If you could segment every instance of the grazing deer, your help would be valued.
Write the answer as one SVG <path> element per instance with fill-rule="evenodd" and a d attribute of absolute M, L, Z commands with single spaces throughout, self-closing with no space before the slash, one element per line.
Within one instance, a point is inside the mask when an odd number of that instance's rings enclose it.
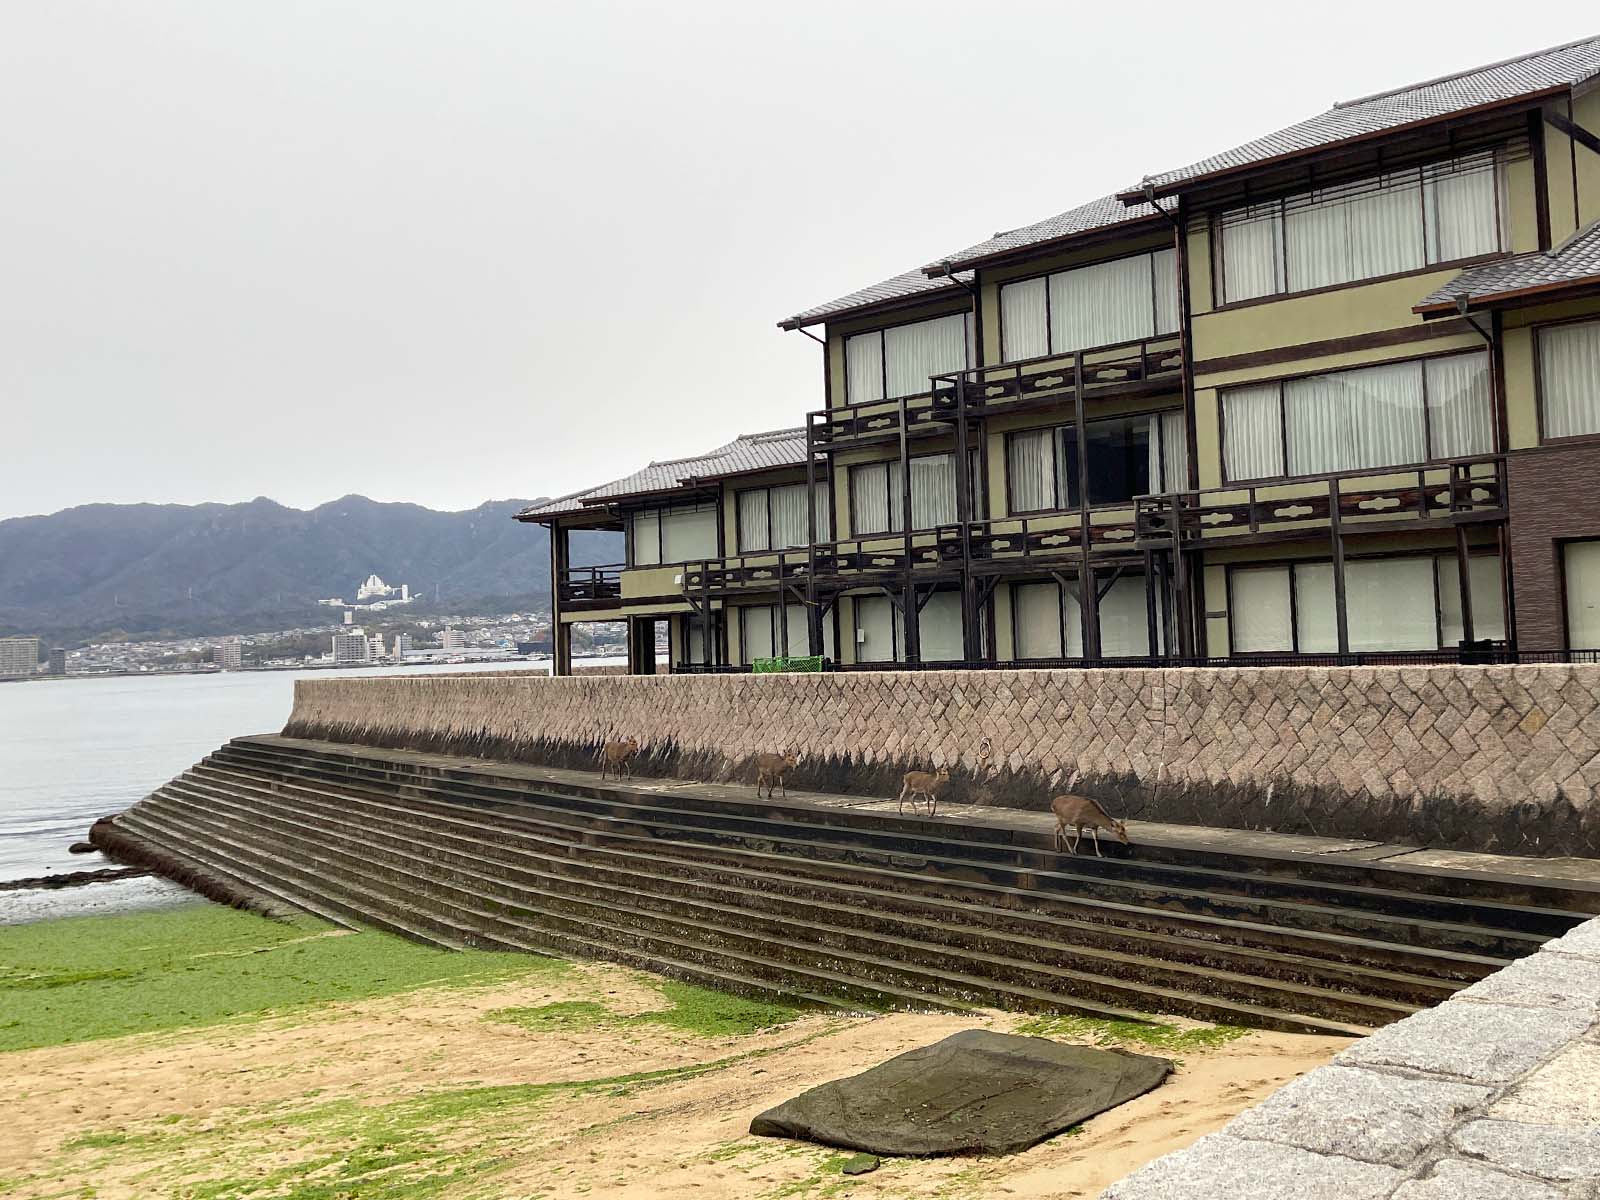
<path fill-rule="evenodd" d="M 903 786 L 899 796 L 899 812 L 903 816 L 905 803 L 910 798 L 915 808 L 918 797 L 926 797 L 929 805 L 928 813 L 930 817 L 934 815 L 939 792 L 950 779 L 950 773 L 947 767 L 942 767 L 935 773 L 916 771 L 906 773 L 903 777 Z"/>
<path fill-rule="evenodd" d="M 1070 792 L 1052 798 L 1051 809 L 1056 818 L 1055 847 L 1059 854 L 1066 839 L 1067 826 L 1072 826 L 1076 833 L 1067 852 L 1076 854 L 1085 828 L 1090 830 L 1096 855 L 1103 857 L 1098 841 L 1098 830 L 1102 828 L 1116 835 L 1123 844 L 1130 844 L 1124 823 L 1111 817 L 1095 799 Z M 1075 771 L 1068 784 L 1069 789 L 1076 782 L 1078 775 Z"/>
<path fill-rule="evenodd" d="M 623 740 L 609 740 L 604 743 L 596 756 L 602 767 L 602 780 L 606 779 L 609 774 L 616 773 L 619 778 L 624 776 L 631 778 L 631 760 L 640 747 L 636 739 L 631 737 Z"/>
<path fill-rule="evenodd" d="M 799 762 L 797 756 L 792 750 L 782 754 L 762 753 L 757 756 L 757 776 L 756 783 L 758 798 L 760 798 L 763 784 L 767 786 L 767 798 L 771 799 L 774 781 L 786 795 L 785 777 L 787 770 L 795 768 Z"/>

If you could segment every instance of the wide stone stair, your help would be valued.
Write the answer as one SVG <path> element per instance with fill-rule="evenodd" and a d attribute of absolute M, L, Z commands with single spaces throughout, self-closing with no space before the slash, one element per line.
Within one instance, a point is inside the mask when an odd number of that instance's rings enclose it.
<path fill-rule="evenodd" d="M 478 947 L 612 960 L 721 988 L 831 1007 L 962 1008 L 982 1005 L 1130 1020 L 1155 1013 L 1289 1031 L 1359 1035 L 1443 999 L 1600 910 L 1600 890 L 1529 879 L 1158 845 L 1116 846 L 1109 858 L 1059 855 L 1038 832 L 785 802 L 727 799 L 546 776 L 515 766 L 269 737 L 235 739 L 116 819 L 116 825 L 177 862 L 343 924 L 372 926 L 447 947 Z"/>

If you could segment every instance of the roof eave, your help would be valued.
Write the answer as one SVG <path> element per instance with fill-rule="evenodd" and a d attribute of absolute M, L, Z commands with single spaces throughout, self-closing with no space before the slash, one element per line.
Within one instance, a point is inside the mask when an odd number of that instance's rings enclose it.
<path fill-rule="evenodd" d="M 924 267 L 923 271 L 931 278 L 959 271 L 978 270 L 1007 265 L 1045 253 L 1055 252 L 1077 245 L 1112 239 L 1139 230 L 1144 226 L 1167 220 L 1165 213 L 1153 213 L 1147 216 L 1059 236 L 1023 246 L 969 259 L 948 259 L 948 273 L 945 261 Z"/>
<path fill-rule="evenodd" d="M 1499 307 L 1508 307 L 1524 304 L 1583 298 L 1591 295 L 1600 296 L 1600 273 L 1572 280 L 1564 280 L 1521 288 L 1470 296 L 1467 305 L 1467 311 L 1482 311 Z M 1426 319 L 1457 314 L 1460 310 L 1457 301 L 1452 300 L 1414 306 L 1412 312 Z"/>
<path fill-rule="evenodd" d="M 952 279 L 947 287 L 928 289 L 905 296 L 867 303 L 812 316 L 801 314 L 777 323 L 778 329 L 786 331 L 794 331 L 847 318 L 852 319 L 880 314 L 918 305 L 962 290 L 962 285 Z"/>
<path fill-rule="evenodd" d="M 1310 158 L 1349 147 L 1438 125 L 1484 115 L 1495 111 L 1534 107 L 1545 100 L 1571 91 L 1572 84 L 1564 83 L 1512 97 L 1450 112 L 1262 159 L 1151 187 L 1117 193 L 1116 198 L 1127 206 L 1179 195 L 1197 188 L 1305 158 Z"/>

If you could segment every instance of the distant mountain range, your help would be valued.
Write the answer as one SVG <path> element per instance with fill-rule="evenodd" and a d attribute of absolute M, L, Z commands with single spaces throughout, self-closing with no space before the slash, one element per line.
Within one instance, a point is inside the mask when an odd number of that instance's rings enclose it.
<path fill-rule="evenodd" d="M 120 635 L 151 637 L 266 631 L 338 618 L 315 601 L 328 597 L 350 598 L 372 572 L 423 597 L 420 604 L 388 611 L 390 617 L 427 611 L 492 612 L 548 608 L 550 580 L 548 535 L 543 527 L 515 522 L 512 515 L 534 501 L 495 500 L 465 512 L 438 512 L 410 503 L 379 503 L 354 494 L 304 512 L 261 497 L 240 505 L 85 505 L 49 515 L 0 520 L 0 634 L 38 634 L 64 643 Z M 618 535 L 574 535 L 573 562 L 598 563 L 621 559 Z"/>

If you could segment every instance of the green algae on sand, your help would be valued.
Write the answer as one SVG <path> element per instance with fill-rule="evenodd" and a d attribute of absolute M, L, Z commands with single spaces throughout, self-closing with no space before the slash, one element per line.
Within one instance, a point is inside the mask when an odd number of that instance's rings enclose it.
<path fill-rule="evenodd" d="M 0 1052 L 216 1023 L 316 1004 L 389 995 L 424 986 L 489 983 L 567 967 L 561 960 L 486 951 L 443 951 L 373 931 L 348 932 L 311 918 L 284 923 L 218 905 L 166 911 L 71 918 L 0 928 Z"/>

